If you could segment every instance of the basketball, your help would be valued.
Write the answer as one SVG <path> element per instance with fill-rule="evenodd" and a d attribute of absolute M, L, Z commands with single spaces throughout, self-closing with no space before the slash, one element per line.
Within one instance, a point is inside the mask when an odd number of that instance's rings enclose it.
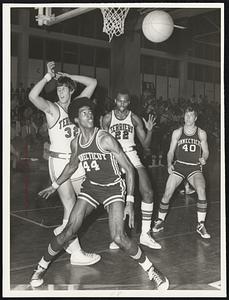
<path fill-rule="evenodd" d="M 144 35 L 148 40 L 152 42 L 159 43 L 164 41 L 168 39 L 171 35 L 174 29 L 174 25 L 172 17 L 166 12 L 158 10 L 155 10 L 146 15 L 143 21 L 142 26 L 142 30 Z"/>

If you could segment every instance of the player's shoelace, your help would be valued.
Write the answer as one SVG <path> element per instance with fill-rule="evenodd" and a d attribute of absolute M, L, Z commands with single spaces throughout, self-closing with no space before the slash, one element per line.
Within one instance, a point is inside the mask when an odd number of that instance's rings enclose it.
<path fill-rule="evenodd" d="M 96 254 L 93 253 L 90 253 L 86 252 L 81 249 L 81 251 L 85 256 L 92 257 Z"/>
<path fill-rule="evenodd" d="M 148 272 L 150 280 L 154 280 L 156 283 L 158 287 L 163 281 L 160 276 L 155 270 L 157 269 L 154 268 L 152 266 Z"/>
<path fill-rule="evenodd" d="M 39 265 L 38 265 L 36 269 L 34 269 L 34 273 L 31 279 L 32 280 L 40 280 L 42 276 L 42 274 L 47 270 L 44 268 Z"/>
<path fill-rule="evenodd" d="M 207 234 L 207 231 L 203 223 L 202 223 L 198 225 L 198 230 L 202 232 L 201 233 L 204 235 Z"/>
<path fill-rule="evenodd" d="M 149 238 L 149 240 L 153 243 L 157 243 L 150 234 L 147 234 Z"/>

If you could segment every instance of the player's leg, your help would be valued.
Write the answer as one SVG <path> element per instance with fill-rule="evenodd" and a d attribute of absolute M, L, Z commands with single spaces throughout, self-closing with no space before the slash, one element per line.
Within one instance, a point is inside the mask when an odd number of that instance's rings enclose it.
<path fill-rule="evenodd" d="M 75 203 L 76 199 L 75 193 L 70 180 L 67 180 L 66 182 L 61 185 L 58 189 L 58 193 L 64 208 L 63 224 L 58 228 L 55 229 L 54 234 L 56 231 L 56 234 L 60 233 L 66 225 L 70 214 L 73 207 Z M 68 161 L 68 160 L 50 157 L 49 158 L 49 170 L 50 178 L 52 182 L 56 180 L 59 177 Z"/>
<path fill-rule="evenodd" d="M 169 208 L 169 202 L 176 188 L 179 186 L 183 179 L 184 178 L 180 176 L 175 174 L 170 174 L 167 181 L 165 191 L 161 200 L 158 213 L 158 216 L 156 220 L 153 228 L 153 232 L 158 232 L 164 229 L 164 222 L 168 212 Z"/>
<path fill-rule="evenodd" d="M 75 204 L 69 217 L 68 223 L 62 232 L 56 236 L 54 235 L 50 243 L 49 244 L 46 252 L 39 262 L 34 272 L 30 282 L 31 286 L 37 287 L 43 284 L 43 277 L 48 267 L 51 262 L 55 257 L 63 248 L 71 240 L 76 236 L 78 231 L 82 224 L 83 220 L 94 208 L 87 202 L 83 200 L 79 199 Z"/>
<path fill-rule="evenodd" d="M 78 170 L 73 174 L 72 178 L 63 183 L 58 189 L 58 193 L 64 208 L 64 214 L 63 221 L 61 225 L 54 229 L 54 234 L 57 235 L 62 232 L 66 225 L 68 221 L 69 216 L 74 205 L 76 200 L 76 193 L 75 191 L 79 192 L 79 187 L 81 186 L 83 175 L 84 175 L 82 169 L 79 174 Z M 71 264 L 78 265 L 90 265 L 97 260 L 97 254 L 92 255 L 92 254 L 89 255 L 82 250 L 79 241 L 78 237 L 76 237 L 73 242 L 72 240 L 65 249 L 71 256 L 70 258 Z M 69 160 L 65 160 L 56 158 L 49 157 L 49 169 L 50 177 L 52 181 L 56 180 L 59 177 L 68 161 Z M 72 184 L 74 181 L 74 185 Z"/>
<path fill-rule="evenodd" d="M 118 244 L 121 249 L 125 251 L 125 253 L 137 262 L 147 273 L 154 286 L 154 288 L 160 290 L 164 290 L 168 289 L 169 285 L 168 279 L 158 270 L 154 267 L 152 263 L 141 249 L 136 243 L 135 241 L 128 237 L 124 229 L 124 222 L 123 218 L 124 212 L 124 203 L 118 201 L 110 204 L 108 209 L 109 219 L 109 227 L 111 236 L 117 245 Z"/>
<path fill-rule="evenodd" d="M 69 218 L 71 212 L 74 205 L 76 201 L 76 196 L 72 185 L 71 180 L 67 180 L 57 189 L 58 193 L 64 208 L 64 212 L 63 221 L 64 222 L 66 223 L 65 225 L 66 225 Z"/>
<path fill-rule="evenodd" d="M 152 218 L 153 208 L 154 203 L 153 202 L 153 191 L 149 177 L 145 168 L 145 167 L 142 166 L 137 168 L 138 175 L 139 181 L 139 188 L 142 199 L 141 204 L 142 221 L 142 225 L 140 239 L 140 243 L 151 248 L 156 249 L 161 249 L 161 245 L 154 240 L 150 234 Z"/>
<path fill-rule="evenodd" d="M 96 263 L 98 260 L 98 255 L 94 253 L 86 253 L 81 247 L 80 242 L 77 236 L 76 236 L 73 241 L 70 241 L 68 245 L 67 245 L 65 249 L 70 255 L 71 253 L 70 261 L 72 265 L 90 265 Z M 81 176 L 78 180 L 74 178 L 74 181 L 70 180 L 67 181 L 68 185 L 66 189 L 62 189 L 61 192 L 62 192 L 61 197 L 65 198 L 65 195 L 67 195 L 66 199 L 67 198 L 72 200 L 71 196 L 72 194 L 75 198 L 75 192 L 76 190 L 78 194 L 79 193 L 83 178 Z M 55 235 L 59 234 L 65 227 L 68 221 L 68 219 L 64 219 L 63 224 L 55 229 L 54 232 Z M 65 200 L 61 201 L 66 204 L 68 202 Z M 70 209 L 70 206 L 68 206 L 68 209 Z M 60 187 L 61 188 L 66 182 Z"/>
<path fill-rule="evenodd" d="M 197 221 L 198 219 L 197 232 L 204 238 L 210 238 L 210 234 L 208 234 L 208 233 L 205 226 L 205 221 L 207 213 L 207 207 L 206 190 L 206 186 L 204 177 L 202 173 L 198 172 L 189 177 L 188 180 L 193 187 L 194 187 L 196 191 L 198 196 L 197 205 Z"/>

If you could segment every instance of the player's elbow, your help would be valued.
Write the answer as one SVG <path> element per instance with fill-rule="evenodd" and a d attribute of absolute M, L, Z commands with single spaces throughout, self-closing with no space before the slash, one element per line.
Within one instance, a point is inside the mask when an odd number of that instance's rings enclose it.
<path fill-rule="evenodd" d="M 38 95 L 32 90 L 31 90 L 28 96 L 28 98 L 32 103 L 36 102 L 37 97 Z"/>
<path fill-rule="evenodd" d="M 32 91 L 31 90 L 28 96 L 28 98 L 32 103 L 34 100 L 34 96 Z"/>
<path fill-rule="evenodd" d="M 97 85 L 97 79 L 96 78 L 92 78 L 91 85 L 92 86 L 95 88 Z"/>

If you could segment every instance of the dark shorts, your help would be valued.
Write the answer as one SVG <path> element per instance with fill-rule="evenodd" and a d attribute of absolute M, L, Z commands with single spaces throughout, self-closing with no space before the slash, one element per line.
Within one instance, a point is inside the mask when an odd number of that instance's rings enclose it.
<path fill-rule="evenodd" d="M 183 163 L 176 161 L 175 161 L 174 165 L 174 169 L 173 174 L 175 174 L 183 178 L 183 179 L 187 178 L 187 179 L 194 175 L 194 174 L 198 173 L 202 173 L 202 166 L 201 164 L 191 165 Z"/>
<path fill-rule="evenodd" d="M 114 202 L 124 202 L 125 204 L 125 189 L 126 191 L 125 181 L 122 179 L 116 183 L 114 183 L 107 185 L 96 184 L 86 179 L 83 183 L 82 186 L 81 190 L 77 198 L 86 201 L 96 208 L 101 204 L 103 204 L 104 208 L 110 204 Z"/>

